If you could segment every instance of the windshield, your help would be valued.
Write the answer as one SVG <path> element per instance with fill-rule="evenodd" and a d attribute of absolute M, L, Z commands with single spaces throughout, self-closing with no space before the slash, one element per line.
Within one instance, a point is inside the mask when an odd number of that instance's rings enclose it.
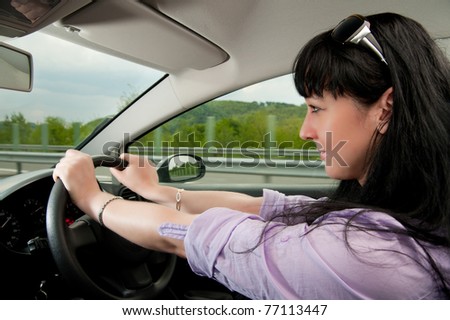
<path fill-rule="evenodd" d="M 163 73 L 144 66 L 98 52 L 40 32 L 21 38 L 8 40 L 9 44 L 29 52 L 33 55 L 34 75 L 32 92 L 22 92 L 0 89 L 0 175 L 4 176 L 51 166 L 65 150 L 76 146 L 92 133 L 98 125 L 111 118 L 162 77 Z M 28 156 L 30 161 L 15 162 L 14 156 L 20 154 L 22 160 Z"/>

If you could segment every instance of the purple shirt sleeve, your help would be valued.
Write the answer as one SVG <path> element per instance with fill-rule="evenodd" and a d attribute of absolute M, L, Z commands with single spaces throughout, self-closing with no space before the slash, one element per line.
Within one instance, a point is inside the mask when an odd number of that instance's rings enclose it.
<path fill-rule="evenodd" d="M 286 196 L 283 194 L 274 190 L 264 189 L 263 192 L 263 202 L 259 214 L 264 220 L 270 220 L 279 215 L 289 212 L 294 212 L 302 207 L 318 200 L 309 197 L 300 195 L 296 196 Z M 299 220 L 297 223 L 303 222 Z"/>
<path fill-rule="evenodd" d="M 419 299 L 440 297 L 435 283 L 429 272 L 418 264 L 414 259 L 425 265 L 423 250 L 408 237 L 389 233 L 360 231 L 356 228 L 345 235 L 346 222 L 362 209 L 351 209 L 328 214 L 323 225 L 317 228 L 301 222 L 288 227 L 279 219 L 272 219 L 281 213 L 316 200 L 306 197 L 296 196 L 288 197 L 280 193 L 267 190 L 264 194 L 264 199 L 260 215 L 253 215 L 225 208 L 211 208 L 194 220 L 187 230 L 184 240 L 188 262 L 195 273 L 215 279 L 229 288 L 253 299 Z M 352 221 L 358 226 L 401 227 L 398 222 L 386 214 L 377 212 L 365 212 Z M 166 225 L 176 233 L 181 229 L 175 225 Z M 352 246 L 350 251 L 347 242 Z"/>

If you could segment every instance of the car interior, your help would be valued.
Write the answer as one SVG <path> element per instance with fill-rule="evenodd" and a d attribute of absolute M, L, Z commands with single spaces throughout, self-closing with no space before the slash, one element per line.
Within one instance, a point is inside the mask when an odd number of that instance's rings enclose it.
<path fill-rule="evenodd" d="M 273 92 L 272 80 L 284 81 L 295 94 L 292 82 L 292 65 L 302 45 L 315 35 L 336 25 L 339 21 L 353 13 L 366 15 L 382 12 L 397 12 L 421 22 L 450 57 L 450 3 L 446 0 L 436 0 L 431 3 L 418 0 L 342 1 L 274 0 L 78 0 L 25 0 L 38 3 L 40 7 L 38 14 L 32 17 L 22 13 L 7 1 L 0 3 L 0 91 L 19 90 L 23 96 L 38 89 L 38 62 L 33 51 L 20 48 L 15 41 L 25 40 L 38 33 L 131 62 L 145 69 L 157 70 L 161 76 L 128 102 L 126 106 L 108 117 L 76 143 L 67 144 L 92 156 L 97 169 L 97 179 L 104 190 L 134 201 L 147 201 L 111 177 L 107 168 L 122 165 L 116 157 L 123 152 L 144 154 L 158 164 L 160 182 L 191 190 L 228 190 L 260 197 L 265 187 L 289 194 L 302 194 L 316 198 L 328 195 L 338 184 L 325 176 L 323 165 L 309 145 L 310 157 L 304 158 L 297 146 L 298 132 L 302 122 L 290 111 L 274 120 L 288 129 L 288 117 L 299 123 L 289 133 L 291 140 L 287 140 L 277 131 L 276 137 L 292 143 L 292 148 L 272 148 L 265 141 L 272 125 L 268 119 L 256 143 L 245 145 L 234 138 L 226 145 L 210 142 L 219 140 L 221 125 L 227 121 L 229 129 L 235 121 L 206 117 L 212 109 L 225 114 L 227 95 L 249 93 L 259 84 L 266 92 Z M 185 260 L 168 254 L 146 250 L 101 227 L 72 204 L 62 184 L 53 182 L 52 169 L 65 150 L 32 152 L 31 147 L 20 151 L 12 144 L 0 150 L 0 165 L 11 165 L 16 174 L 0 177 L 0 277 L 1 299 L 247 299 L 212 280 L 194 274 Z M 190 132 L 183 132 L 183 126 L 200 128 L 195 119 L 208 122 L 217 129 L 212 135 L 205 125 L 196 134 L 203 137 L 200 145 L 184 143 L 164 145 L 164 152 L 154 145 L 158 135 L 181 133 L 180 142 L 188 141 Z M 240 117 L 248 128 L 258 128 L 259 118 L 229 107 L 233 119 Z M 177 162 L 194 170 L 180 176 L 173 169 L 174 154 Z M 89 62 L 80 56 L 68 62 L 75 68 Z M 104 66 L 102 73 L 114 79 L 114 65 Z M 53 80 L 54 90 L 64 91 L 62 84 Z M 304 101 L 298 96 L 295 104 L 299 110 Z M 252 107 L 270 109 L 271 103 Z M 239 155 L 227 154 L 236 151 L 235 144 L 240 146 Z M 53 52 L 57 48 L 47 47 L 41 49 Z M 94 102 L 89 108 L 94 114 L 96 106 Z M 4 101 L 0 107 L 8 108 Z"/>

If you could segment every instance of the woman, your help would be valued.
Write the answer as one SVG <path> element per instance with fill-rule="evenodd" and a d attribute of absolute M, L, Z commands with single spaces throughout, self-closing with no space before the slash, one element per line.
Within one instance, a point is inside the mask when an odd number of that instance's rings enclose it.
<path fill-rule="evenodd" d="M 254 299 L 434 299 L 450 297 L 450 248 L 449 197 L 450 71 L 449 62 L 423 28 L 416 22 L 396 14 L 380 14 L 367 17 L 351 16 L 339 24 L 335 29 L 316 36 L 299 53 L 294 68 L 296 87 L 308 104 L 308 112 L 300 132 L 301 138 L 315 141 L 326 166 L 327 175 L 342 181 L 335 194 L 331 198 L 317 200 L 302 196 L 285 196 L 275 191 L 265 190 L 263 197 L 256 198 L 236 193 L 180 190 L 159 184 L 153 166 L 136 156 L 122 155 L 130 164 L 124 171 L 111 170 L 118 180 L 154 203 L 130 202 L 101 191 L 96 183 L 91 158 L 71 149 L 54 170 L 54 179 L 61 178 L 77 206 L 111 230 L 144 247 L 173 253 L 186 258 L 194 272 L 216 279 L 232 290 Z"/>

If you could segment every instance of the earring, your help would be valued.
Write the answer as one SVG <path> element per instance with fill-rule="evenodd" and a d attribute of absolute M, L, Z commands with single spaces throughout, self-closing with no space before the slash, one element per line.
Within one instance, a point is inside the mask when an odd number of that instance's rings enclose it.
<path fill-rule="evenodd" d="M 376 127 L 378 133 L 383 135 L 384 133 L 384 129 L 383 131 L 384 126 L 388 123 L 386 122 L 381 122 L 377 125 L 377 129 Z"/>

